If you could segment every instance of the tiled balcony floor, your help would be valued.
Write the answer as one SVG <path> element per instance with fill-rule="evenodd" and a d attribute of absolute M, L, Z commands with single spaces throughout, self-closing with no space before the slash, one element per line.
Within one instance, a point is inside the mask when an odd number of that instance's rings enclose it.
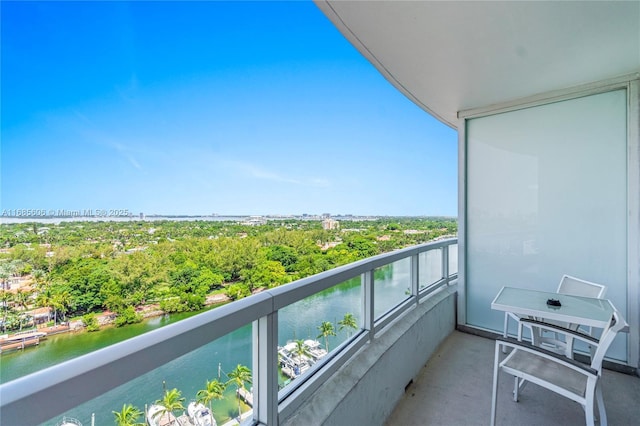
<path fill-rule="evenodd" d="M 470 425 L 487 425 L 490 421 L 494 344 L 494 340 L 454 331 L 443 343 L 420 373 L 386 422 L 386 426 L 433 425 L 459 426 Z M 546 425 L 585 425 L 584 412 L 578 404 L 540 387 L 529 383 L 520 394 L 520 402 L 514 403 L 511 396 L 513 377 L 502 373 L 499 380 L 497 424 L 513 426 Z M 640 378 L 616 372 L 605 370 L 603 374 L 603 390 L 609 426 L 640 425 Z"/>

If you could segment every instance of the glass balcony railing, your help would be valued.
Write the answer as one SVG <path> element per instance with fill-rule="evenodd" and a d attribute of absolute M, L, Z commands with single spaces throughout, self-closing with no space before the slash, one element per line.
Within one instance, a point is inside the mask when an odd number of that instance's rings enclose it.
<path fill-rule="evenodd" d="M 169 391 L 176 389 L 180 395 L 184 409 L 175 410 L 177 416 L 199 397 L 209 381 L 230 382 L 220 399 L 211 398 L 210 404 L 218 425 L 241 417 L 265 424 L 277 424 L 278 417 L 292 410 L 360 349 L 395 319 L 433 292 L 457 277 L 457 239 L 449 239 L 407 248 L 360 261 L 260 293 L 7 383 L 0 386 L 0 408 L 3 424 L 55 424 L 65 417 L 89 419 L 96 424 L 111 424 L 117 411 L 130 404 L 146 412 Z M 250 371 L 241 381 L 229 380 L 243 365 Z"/>
<path fill-rule="evenodd" d="M 437 284 L 443 275 L 443 257 L 444 250 L 431 250 L 419 254 L 419 286 L 420 290 L 425 289 Z"/>
<path fill-rule="evenodd" d="M 411 258 L 405 258 L 377 268 L 373 272 L 374 298 L 374 317 L 376 320 L 400 304 L 411 296 Z"/>

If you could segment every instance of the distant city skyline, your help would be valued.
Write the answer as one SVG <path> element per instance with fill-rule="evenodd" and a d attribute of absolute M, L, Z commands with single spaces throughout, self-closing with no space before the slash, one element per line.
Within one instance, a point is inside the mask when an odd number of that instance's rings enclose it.
<path fill-rule="evenodd" d="M 2 2 L 1 210 L 70 210 L 130 211 L 132 215 L 300 215 L 327 212 L 368 216 L 457 216 L 457 134 L 409 101 L 377 72 L 311 2 Z"/>

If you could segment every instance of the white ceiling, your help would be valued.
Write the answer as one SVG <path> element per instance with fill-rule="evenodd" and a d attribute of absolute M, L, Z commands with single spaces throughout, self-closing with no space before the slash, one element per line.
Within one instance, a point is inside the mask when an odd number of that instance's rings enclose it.
<path fill-rule="evenodd" d="M 414 102 L 448 125 L 457 127 L 457 112 L 485 107 L 534 95 L 640 72 L 640 1 L 573 2 L 547 1 L 518 2 L 514 1 L 481 2 L 475 1 L 334 1 L 316 0 L 316 4 L 353 45 L 393 84 Z"/>

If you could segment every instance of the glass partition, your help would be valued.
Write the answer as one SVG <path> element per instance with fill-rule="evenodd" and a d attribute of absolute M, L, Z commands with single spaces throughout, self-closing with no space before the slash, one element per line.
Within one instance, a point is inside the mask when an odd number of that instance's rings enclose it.
<path fill-rule="evenodd" d="M 421 290 L 427 288 L 441 280 L 443 278 L 442 261 L 442 249 L 438 248 L 424 252 L 419 254 L 419 289 Z"/>
<path fill-rule="evenodd" d="M 453 244 L 444 249 L 448 250 L 448 256 L 449 266 L 448 264 L 449 271 L 449 275 L 453 275 L 458 273 L 458 244 Z"/>
<path fill-rule="evenodd" d="M 409 297 L 411 293 L 410 268 L 410 258 L 405 258 L 374 270 L 374 318 L 377 319 Z"/>
<path fill-rule="evenodd" d="M 466 293 L 466 318 L 469 325 L 500 331 L 503 326 L 503 314 L 490 309 L 491 302 L 502 286 L 510 286 L 555 291 L 564 273 L 608 286 L 607 296 L 626 317 L 627 292 L 627 90 L 618 90 L 467 120 L 466 221 Z M 626 361 L 626 336 L 619 336 L 609 352 L 609 356 Z"/>
<path fill-rule="evenodd" d="M 362 294 L 360 277 L 356 277 L 280 309 L 278 316 L 278 343 L 279 387 L 283 388 L 293 380 L 303 375 L 330 352 L 334 350 L 342 343 L 360 331 L 362 322 Z"/>

